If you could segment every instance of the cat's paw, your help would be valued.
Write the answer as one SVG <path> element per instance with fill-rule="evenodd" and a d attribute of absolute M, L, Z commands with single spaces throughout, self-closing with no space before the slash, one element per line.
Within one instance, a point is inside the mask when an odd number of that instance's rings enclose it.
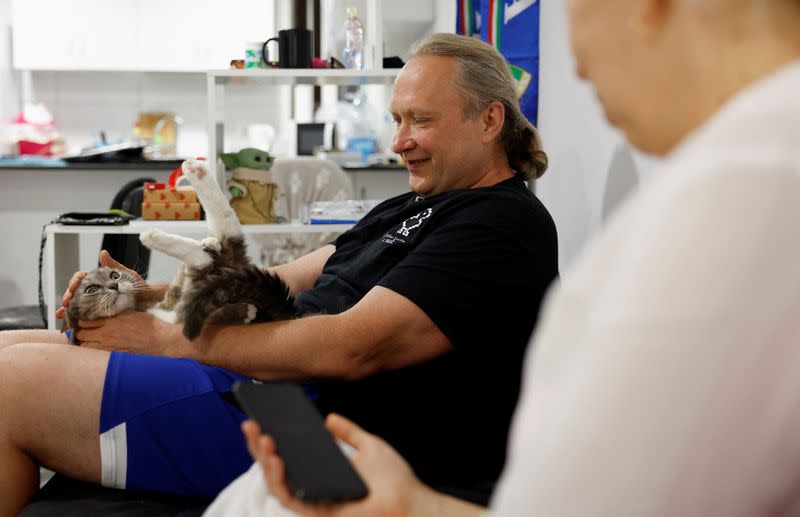
<path fill-rule="evenodd" d="M 208 166 L 204 160 L 191 159 L 183 162 L 181 169 L 186 177 L 193 186 L 196 181 L 200 181 L 208 175 Z"/>
<path fill-rule="evenodd" d="M 201 240 L 201 244 L 204 251 L 209 252 L 214 252 L 219 253 L 221 250 L 221 244 L 217 238 L 211 237 L 207 237 Z"/>
<path fill-rule="evenodd" d="M 163 231 L 156 229 L 149 229 L 140 233 L 139 236 L 140 241 L 146 246 L 152 248 L 162 241 L 162 236 L 164 233 Z"/>
<path fill-rule="evenodd" d="M 152 315 L 156 318 L 162 321 L 173 324 L 177 323 L 177 315 L 176 311 L 172 310 L 166 310 L 162 308 L 158 307 L 151 307 L 147 312 Z"/>
<path fill-rule="evenodd" d="M 211 263 L 212 259 L 209 254 L 204 250 L 203 245 L 200 241 L 177 235 L 164 232 L 156 229 L 152 229 L 140 233 L 140 239 L 142 243 L 152 250 L 158 251 L 175 258 L 189 266 L 194 267 L 203 267 Z"/>
<path fill-rule="evenodd" d="M 175 242 L 184 238 L 156 229 L 149 229 L 140 233 L 139 236 L 140 241 L 146 246 L 151 249 L 173 255 L 172 251 L 175 246 Z"/>
<path fill-rule="evenodd" d="M 257 307 L 252 304 L 247 304 L 247 310 L 245 318 L 243 322 L 247 324 L 251 323 L 256 318 L 257 312 Z"/>
<path fill-rule="evenodd" d="M 183 161 L 182 168 L 183 174 L 197 193 L 201 205 L 208 211 L 210 201 L 216 196 L 225 198 L 220 189 L 215 179 L 209 170 L 208 165 L 205 161 L 196 159 Z"/>

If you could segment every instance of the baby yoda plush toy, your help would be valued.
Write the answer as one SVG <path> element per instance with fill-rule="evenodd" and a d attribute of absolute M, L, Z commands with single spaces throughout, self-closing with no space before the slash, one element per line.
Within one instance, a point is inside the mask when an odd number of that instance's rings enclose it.
<path fill-rule="evenodd" d="M 221 153 L 219 156 L 223 162 L 227 170 L 231 170 L 241 167 L 262 170 L 269 170 L 274 162 L 274 157 L 267 152 L 256 148 L 244 148 L 236 153 Z"/>
<path fill-rule="evenodd" d="M 273 178 L 270 170 L 275 158 L 265 151 L 254 148 L 245 148 L 236 153 L 221 153 L 219 157 L 226 169 L 232 173 L 227 185 L 232 198 L 230 203 L 242 224 L 260 224 L 271 223 L 276 220 L 275 203 L 278 192 L 278 187 Z"/>

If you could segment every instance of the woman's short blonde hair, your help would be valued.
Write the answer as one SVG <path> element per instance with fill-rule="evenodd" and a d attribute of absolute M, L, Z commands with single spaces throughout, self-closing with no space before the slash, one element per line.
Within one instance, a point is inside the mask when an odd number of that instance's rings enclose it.
<path fill-rule="evenodd" d="M 520 111 L 519 99 L 514 81 L 509 71 L 507 62 L 501 54 L 491 46 L 475 38 L 444 33 L 438 33 L 427 37 L 412 46 L 409 58 L 426 55 L 452 57 L 457 59 L 455 85 L 464 98 L 464 116 L 469 120 L 479 115 L 491 102 L 498 101 L 505 107 L 505 123 L 500 137 L 511 168 L 526 180 L 540 177 L 547 170 L 548 160 L 542 146 L 538 132 Z"/>

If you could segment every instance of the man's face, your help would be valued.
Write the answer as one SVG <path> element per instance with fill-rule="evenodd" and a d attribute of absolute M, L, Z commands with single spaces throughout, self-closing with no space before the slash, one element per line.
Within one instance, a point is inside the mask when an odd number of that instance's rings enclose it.
<path fill-rule="evenodd" d="M 397 127 L 393 141 L 393 150 L 402 156 L 410 173 L 408 186 L 420 196 L 425 197 L 452 190 L 472 187 L 481 178 L 487 154 L 487 145 L 481 140 L 483 124 L 480 115 L 469 121 L 464 118 L 463 100 L 452 83 L 456 68 L 456 58 L 437 56 L 419 56 L 409 60 L 395 81 L 390 108 Z"/>

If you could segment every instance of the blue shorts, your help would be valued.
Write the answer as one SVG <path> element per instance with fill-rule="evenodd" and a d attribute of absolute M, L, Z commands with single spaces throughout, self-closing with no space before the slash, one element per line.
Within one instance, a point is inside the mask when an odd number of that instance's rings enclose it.
<path fill-rule="evenodd" d="M 239 426 L 246 416 L 223 398 L 223 394 L 229 394 L 235 381 L 251 381 L 247 377 L 191 360 L 111 352 L 103 392 L 100 420 L 100 439 L 103 485 L 118 488 L 153 490 L 183 495 L 214 497 L 253 463 Z"/>

